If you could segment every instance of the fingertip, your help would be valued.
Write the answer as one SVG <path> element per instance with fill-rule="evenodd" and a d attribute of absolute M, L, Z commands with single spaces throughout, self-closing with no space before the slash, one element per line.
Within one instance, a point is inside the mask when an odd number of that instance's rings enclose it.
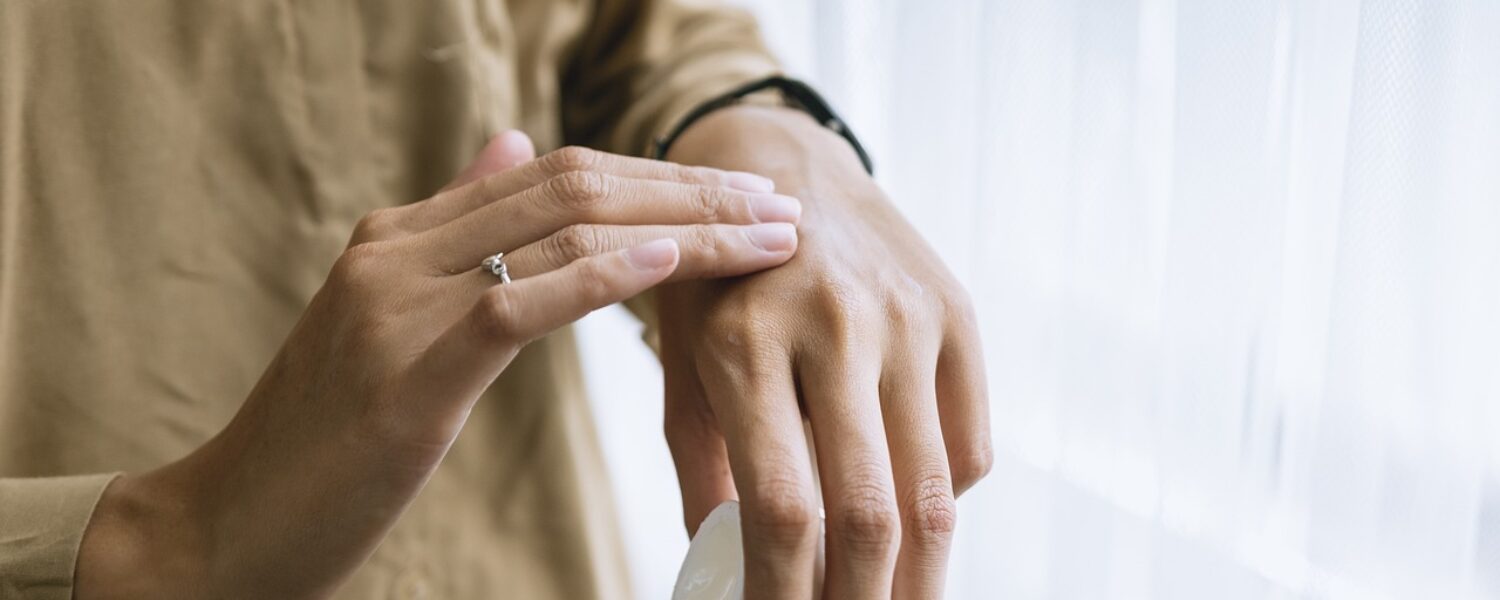
<path fill-rule="evenodd" d="M 535 149 L 530 139 L 525 133 L 518 130 L 508 130 L 491 138 L 460 173 L 443 189 L 447 190 L 457 188 L 487 177 L 510 169 L 535 159 Z"/>
<path fill-rule="evenodd" d="M 796 226 L 790 223 L 764 223 L 745 227 L 745 234 L 751 243 L 763 251 L 777 254 L 794 252 L 798 244 L 798 236 Z"/>
<path fill-rule="evenodd" d="M 521 159 L 515 162 L 523 162 L 535 158 L 536 154 L 534 145 L 530 137 L 522 131 L 517 129 L 510 129 L 501 133 L 491 140 L 489 147 L 496 153 L 508 159 Z"/>
<path fill-rule="evenodd" d="M 680 258 L 680 250 L 675 240 L 668 238 L 661 238 L 625 250 L 625 257 L 631 266 L 640 271 L 645 272 L 668 271 L 676 265 Z"/>
<path fill-rule="evenodd" d="M 750 196 L 749 201 L 750 212 L 752 217 L 756 222 L 765 223 L 771 222 L 790 223 L 794 224 L 799 222 L 802 211 L 801 201 L 794 197 L 778 194 L 758 194 Z"/>

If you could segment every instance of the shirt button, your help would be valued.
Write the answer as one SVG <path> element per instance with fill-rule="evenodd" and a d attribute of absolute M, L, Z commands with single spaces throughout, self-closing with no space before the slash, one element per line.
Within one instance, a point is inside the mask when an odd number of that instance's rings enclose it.
<path fill-rule="evenodd" d="M 431 596 L 429 583 L 420 571 L 409 570 L 404 572 L 397 578 L 394 588 L 394 599 L 399 600 L 428 600 Z"/>

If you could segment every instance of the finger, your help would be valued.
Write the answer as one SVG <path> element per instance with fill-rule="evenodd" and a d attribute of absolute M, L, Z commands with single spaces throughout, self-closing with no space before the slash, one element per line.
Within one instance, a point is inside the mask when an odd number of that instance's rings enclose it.
<path fill-rule="evenodd" d="M 435 256 L 465 266 L 498 250 L 514 249 L 541 239 L 571 225 L 586 224 L 623 225 L 678 225 L 711 223 L 746 224 L 765 222 L 795 222 L 800 216 L 801 204 L 794 198 L 773 194 L 748 194 L 724 188 L 623 178 L 595 173 L 578 172 L 558 177 L 508 198 L 493 203 L 424 233 L 433 239 Z"/>
<path fill-rule="evenodd" d="M 945 442 L 955 494 L 960 495 L 988 474 L 994 461 L 989 421 L 989 407 L 983 358 L 972 310 L 964 309 L 946 335 L 937 366 L 936 394 L 943 436 Z"/>
<path fill-rule="evenodd" d="M 676 339 L 664 333 L 661 342 L 662 361 L 664 365 L 676 364 L 678 368 L 664 368 L 665 398 L 664 423 L 665 435 L 679 481 L 685 527 L 690 537 L 696 535 L 697 529 L 712 510 L 725 501 L 737 499 L 724 438 L 716 422 L 692 363 L 691 353 Z"/>
<path fill-rule="evenodd" d="M 531 139 L 521 130 L 507 130 L 492 138 L 464 170 L 442 189 L 444 191 L 463 186 L 484 177 L 513 168 L 536 158 L 535 149 Z"/>
<path fill-rule="evenodd" d="M 790 259 L 797 247 L 797 233 L 794 225 L 777 223 L 746 226 L 712 225 L 677 226 L 573 226 L 538 242 L 520 248 L 504 255 L 511 277 L 522 278 L 554 270 L 582 258 L 633 246 L 653 239 L 668 238 L 676 240 L 681 250 L 681 263 L 668 280 L 673 281 L 742 275 L 780 265 Z"/>
<path fill-rule="evenodd" d="M 501 172 L 535 158 L 535 152 L 530 138 L 518 130 L 509 130 L 492 138 L 466 167 L 442 191 L 450 190 L 486 176 Z M 421 229 L 414 228 L 412 221 L 423 208 L 424 201 L 412 204 L 378 209 L 361 218 L 355 227 L 348 245 L 350 247 L 364 243 L 403 237 Z"/>
<path fill-rule="evenodd" d="M 501 173 L 483 177 L 468 184 L 448 190 L 424 201 L 411 205 L 403 224 L 409 231 L 420 231 L 432 228 L 488 205 L 497 200 L 511 196 L 568 173 L 594 172 L 624 178 L 654 180 L 733 189 L 748 193 L 772 193 L 775 187 L 770 179 L 751 173 L 728 171 L 611 154 L 580 147 L 565 147 Z"/>
<path fill-rule="evenodd" d="M 889 598 L 901 532 L 892 476 L 892 466 L 880 405 L 878 372 L 844 360 L 850 353 L 830 351 L 827 358 L 810 357 L 801 372 L 800 382 L 817 449 L 818 470 L 827 517 L 825 598 Z"/>
<path fill-rule="evenodd" d="M 735 487 L 740 494 L 744 551 L 745 599 L 813 598 L 815 555 L 818 537 L 818 520 L 810 460 L 787 355 L 749 347 L 755 324 L 749 319 L 727 330 L 721 346 L 700 355 L 697 364 L 712 409 L 723 431 Z"/>
<path fill-rule="evenodd" d="M 912 367 L 884 374 L 881 386 L 881 399 L 887 439 L 890 446 L 898 505 L 901 516 L 901 543 L 893 584 L 894 598 L 942 598 L 947 562 L 956 519 L 954 496 L 938 411 L 934 371 L 937 356 L 932 352 L 929 359 L 906 363 Z"/>
<path fill-rule="evenodd" d="M 678 263 L 678 248 L 673 240 L 656 240 L 639 246 L 582 260 L 550 273 L 508 284 L 492 284 L 468 312 L 438 337 L 419 360 L 416 371 L 424 384 L 423 393 L 425 397 L 461 399 L 471 402 L 494 380 L 520 347 L 538 337 L 584 316 L 594 310 L 633 296 L 662 281 Z"/>

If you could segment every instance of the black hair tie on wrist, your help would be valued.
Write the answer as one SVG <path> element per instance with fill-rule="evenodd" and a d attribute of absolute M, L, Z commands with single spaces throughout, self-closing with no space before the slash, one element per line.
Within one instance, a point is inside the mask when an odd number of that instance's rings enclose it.
<path fill-rule="evenodd" d="M 711 112 L 739 103 L 744 97 L 763 90 L 772 89 L 780 91 L 785 106 L 803 111 L 813 117 L 817 122 L 841 136 L 849 143 L 858 156 L 867 173 L 873 174 L 872 160 L 853 133 L 822 97 L 808 85 L 800 81 L 782 76 L 772 76 L 745 84 L 700 105 L 686 115 L 667 136 L 656 139 L 654 143 L 654 158 L 659 160 L 664 158 L 672 143 L 692 124 Z"/>

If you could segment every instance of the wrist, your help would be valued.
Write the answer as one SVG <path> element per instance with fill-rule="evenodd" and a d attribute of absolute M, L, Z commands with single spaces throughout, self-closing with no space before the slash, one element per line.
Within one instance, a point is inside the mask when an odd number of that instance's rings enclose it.
<path fill-rule="evenodd" d="M 854 222 L 892 222 L 900 220 L 900 216 L 868 173 L 853 148 L 843 137 L 823 126 L 801 110 L 782 107 L 736 105 L 706 115 L 682 133 L 665 158 L 674 162 L 757 173 L 774 179 L 778 192 L 793 196 L 802 201 L 803 211 L 799 226 L 799 254 L 788 264 L 804 262 L 817 255 L 827 240 L 840 239 L 839 230 L 848 229 Z"/>
<path fill-rule="evenodd" d="M 75 573 L 74 597 L 80 600 L 104 597 L 168 597 L 198 588 L 196 583 L 213 570 L 208 565 L 208 545 L 202 542 L 208 529 L 194 514 L 185 487 L 174 482 L 175 465 L 147 473 L 121 476 L 107 486 L 96 506 L 80 544 Z"/>
<path fill-rule="evenodd" d="M 792 108 L 744 104 L 727 107 L 708 114 L 683 131 L 665 156 L 672 162 L 754 172 L 775 179 L 781 191 L 794 195 L 823 191 L 797 188 L 824 187 L 822 181 L 834 186 L 852 183 L 873 184 L 853 147 L 841 136 L 820 124 L 805 112 Z"/>

